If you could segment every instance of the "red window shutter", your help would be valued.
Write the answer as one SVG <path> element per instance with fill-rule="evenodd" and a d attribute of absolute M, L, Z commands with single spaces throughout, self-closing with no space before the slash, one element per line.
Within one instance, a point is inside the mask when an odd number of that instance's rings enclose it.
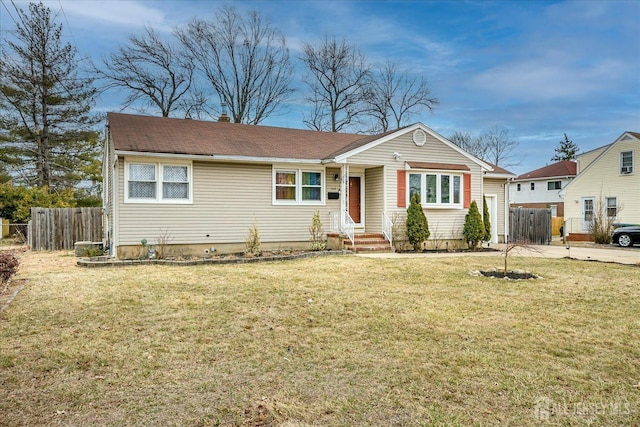
<path fill-rule="evenodd" d="M 471 203 L 471 174 L 464 174 L 463 177 L 464 196 L 463 199 L 464 204 L 464 208 L 469 208 Z"/>
<path fill-rule="evenodd" d="M 406 207 L 406 170 L 397 170 L 397 207 Z"/>

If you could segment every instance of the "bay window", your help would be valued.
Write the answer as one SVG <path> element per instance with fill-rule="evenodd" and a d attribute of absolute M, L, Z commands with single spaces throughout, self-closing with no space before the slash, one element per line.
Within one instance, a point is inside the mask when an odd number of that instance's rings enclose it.
<path fill-rule="evenodd" d="M 458 174 L 425 172 L 411 172 L 409 175 L 409 200 L 415 192 L 420 195 L 420 199 L 423 206 L 428 207 L 451 207 L 462 208 L 462 175 Z"/>

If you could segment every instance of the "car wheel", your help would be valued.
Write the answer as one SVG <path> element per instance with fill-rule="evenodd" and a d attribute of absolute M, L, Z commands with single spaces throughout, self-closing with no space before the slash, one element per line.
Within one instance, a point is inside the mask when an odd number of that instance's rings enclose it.
<path fill-rule="evenodd" d="M 618 244 L 622 247 L 627 247 L 631 246 L 632 242 L 631 236 L 628 234 L 620 234 L 618 237 Z"/>

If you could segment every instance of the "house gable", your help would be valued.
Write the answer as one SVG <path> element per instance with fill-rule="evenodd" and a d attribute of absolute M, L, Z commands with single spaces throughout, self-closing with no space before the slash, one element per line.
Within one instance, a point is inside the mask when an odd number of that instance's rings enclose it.
<path fill-rule="evenodd" d="M 640 162 L 638 156 L 640 156 L 640 133 L 626 132 L 604 150 L 561 191 L 565 201 L 565 215 L 575 219 L 579 226 L 573 227 L 573 232 L 584 232 L 585 228 L 582 223 L 582 211 L 584 199 L 592 199 L 596 208 L 605 203 L 614 203 L 617 207 L 616 222 L 640 223 L 640 198 L 637 193 L 640 186 Z M 623 152 L 633 154 L 633 171 L 628 173 L 622 173 L 621 155 Z"/>
<path fill-rule="evenodd" d="M 436 132 L 421 123 L 414 124 L 385 134 L 365 143 L 334 156 L 332 160 L 338 163 L 349 161 L 353 158 L 365 152 L 402 136 L 410 135 L 410 139 L 412 144 L 418 147 L 423 147 L 430 143 L 431 147 L 435 143 L 439 143 L 444 145 L 454 152 L 470 161 L 475 163 L 484 169 L 489 171 L 493 170 L 489 164 L 473 156 Z M 398 158 L 402 157 L 402 153 L 398 152 Z M 408 147 L 414 149 L 409 144 Z"/>

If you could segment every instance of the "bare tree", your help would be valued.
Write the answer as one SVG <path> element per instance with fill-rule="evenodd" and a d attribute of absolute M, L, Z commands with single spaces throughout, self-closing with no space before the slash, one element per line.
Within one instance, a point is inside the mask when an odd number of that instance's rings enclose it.
<path fill-rule="evenodd" d="M 485 145 L 480 137 L 475 136 L 471 133 L 467 131 L 457 131 L 449 137 L 449 140 L 467 152 L 473 155 L 478 158 L 483 159 L 487 158 L 488 149 L 487 145 Z"/>
<path fill-rule="evenodd" d="M 306 82 L 310 90 L 310 94 L 307 100 L 311 105 L 311 113 L 302 118 L 305 125 L 311 129 L 326 131 L 338 132 L 355 123 L 358 116 L 366 112 L 366 108 L 364 104 L 364 89 L 370 74 L 370 68 L 366 61 L 365 57 L 355 46 L 347 44 L 345 40 L 338 41 L 335 37 L 327 37 L 318 45 L 304 43 L 302 60 L 310 75 Z"/>
<path fill-rule="evenodd" d="M 411 116 L 425 109 L 432 111 L 435 105 L 439 104 L 439 100 L 431 95 L 431 91 L 425 79 L 400 70 L 398 62 L 387 60 L 384 64 L 377 67 L 371 80 L 366 89 L 366 102 L 368 106 L 367 112 L 375 119 L 375 131 L 384 132 L 391 129 L 398 129 L 408 121 Z"/>
<path fill-rule="evenodd" d="M 518 165 L 522 162 L 522 158 L 516 150 L 519 144 L 513 138 L 505 127 L 499 126 L 495 126 L 482 134 L 482 143 L 486 146 L 487 152 L 485 160 L 489 161 L 495 165 L 505 168 Z"/>
<path fill-rule="evenodd" d="M 193 82 L 195 65 L 192 60 L 173 44 L 162 40 L 157 32 L 151 28 L 145 27 L 144 33 L 140 35 L 130 35 L 127 44 L 121 45 L 115 51 L 103 59 L 101 66 L 94 66 L 94 71 L 98 77 L 106 82 L 102 89 L 122 88 L 129 92 L 124 102 L 124 107 L 128 107 L 141 100 L 144 105 L 156 107 L 160 110 L 163 117 L 168 117 L 178 106 L 178 101 L 187 95 Z"/>
<path fill-rule="evenodd" d="M 214 21 L 195 19 L 188 24 L 185 29 L 176 29 L 176 34 L 192 56 L 223 104 L 228 107 L 233 122 L 238 123 L 258 124 L 279 109 L 293 91 L 290 87 L 292 75 L 292 68 L 284 36 L 256 11 L 248 12 L 246 17 L 241 16 L 232 6 L 225 6 L 218 13 Z"/>

